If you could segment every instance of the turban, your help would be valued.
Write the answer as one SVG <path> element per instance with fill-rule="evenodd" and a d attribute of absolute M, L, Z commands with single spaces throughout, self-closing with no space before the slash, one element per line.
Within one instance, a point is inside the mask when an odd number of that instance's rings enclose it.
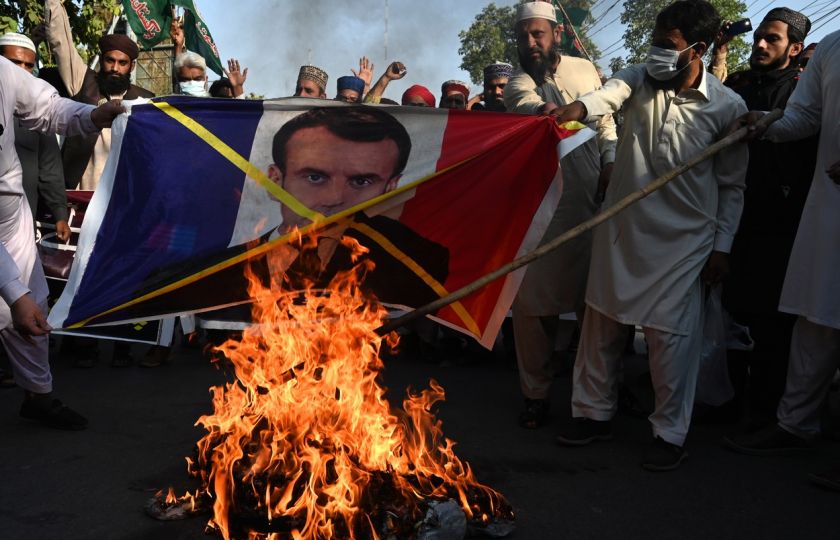
<path fill-rule="evenodd" d="M 409 98 L 417 96 L 421 97 L 429 107 L 434 108 L 436 104 L 435 96 L 426 88 L 420 85 L 413 85 L 405 91 L 402 97 L 402 105 L 407 105 Z"/>
<path fill-rule="evenodd" d="M 22 34 L 10 32 L 0 36 L 0 46 L 15 46 L 24 48 L 36 53 L 36 47 L 30 38 Z"/>
<path fill-rule="evenodd" d="M 797 42 L 802 42 L 805 38 L 810 30 L 811 26 L 810 20 L 803 14 L 785 7 L 771 9 L 761 22 L 774 21 L 779 21 L 788 24 L 790 30 L 794 30 L 792 37 Z"/>
<path fill-rule="evenodd" d="M 116 50 L 125 53 L 132 61 L 137 59 L 139 52 L 138 45 L 126 35 L 122 34 L 109 34 L 100 38 L 99 43 L 100 52 L 104 54 L 107 52 Z"/>
<path fill-rule="evenodd" d="M 498 78 L 511 78 L 513 71 L 513 67 L 511 64 L 502 62 L 496 62 L 485 67 L 483 73 L 485 81 L 491 81 Z"/>
<path fill-rule="evenodd" d="M 555 7 L 550 2 L 540 1 L 533 1 L 520 4 L 517 9 L 517 14 L 516 21 L 517 23 L 523 20 L 534 18 L 539 18 L 548 20 L 554 23 L 557 22 Z"/>
<path fill-rule="evenodd" d="M 305 65 L 300 68 L 298 80 L 310 80 L 316 83 L 320 87 L 322 91 L 325 91 L 328 79 L 328 74 L 323 70 L 315 66 L 309 65 Z"/>
<path fill-rule="evenodd" d="M 342 76 L 337 79 L 337 89 L 339 93 L 343 90 L 347 90 L 347 89 L 355 91 L 360 94 L 364 93 L 365 81 L 357 76 Z"/>
<path fill-rule="evenodd" d="M 464 82 L 456 80 L 450 80 L 443 83 L 441 89 L 442 96 L 444 97 L 451 91 L 456 91 L 464 95 L 466 99 L 469 99 L 469 85 Z"/>

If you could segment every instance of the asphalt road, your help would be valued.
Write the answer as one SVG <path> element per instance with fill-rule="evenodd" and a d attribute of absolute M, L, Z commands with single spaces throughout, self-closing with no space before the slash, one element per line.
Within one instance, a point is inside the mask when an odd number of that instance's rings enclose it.
<path fill-rule="evenodd" d="M 439 408 L 446 435 L 458 442 L 457 453 L 472 464 L 479 479 L 507 495 L 517 514 L 516 539 L 785 538 L 838 538 L 840 494 L 818 489 L 807 482 L 807 474 L 840 464 L 840 444 L 825 442 L 810 452 L 794 457 L 754 458 L 734 454 L 720 447 L 720 438 L 734 426 L 694 426 L 686 446 L 691 456 L 679 470 L 668 473 L 647 473 L 638 464 L 651 435 L 645 419 L 617 416 L 614 441 L 577 449 L 560 448 L 553 441 L 558 427 L 569 419 L 570 379 L 559 377 L 554 387 L 552 425 L 536 431 L 521 430 L 515 422 L 521 406 L 516 374 L 507 360 L 482 357 L 465 364 L 439 363 L 400 358 L 388 361 L 386 379 L 392 399 L 400 399 L 408 385 L 421 389 L 432 376 L 446 388 L 448 401 Z M 171 364 L 156 369 L 110 368 L 106 361 L 89 370 L 72 369 L 68 359 L 53 355 L 56 395 L 90 418 L 90 428 L 81 432 L 54 431 L 18 418 L 21 390 L 0 390 L 0 539 L 204 539 L 204 519 L 160 523 L 145 516 L 142 506 L 155 491 L 173 484 L 177 488 L 189 486 L 184 460 L 203 433 L 193 423 L 210 408 L 208 387 L 224 380 L 224 374 L 208 364 L 196 350 L 177 349 Z M 639 357 L 628 359 L 628 370 L 643 371 L 643 360 Z M 145 348 L 136 346 L 137 357 Z"/>

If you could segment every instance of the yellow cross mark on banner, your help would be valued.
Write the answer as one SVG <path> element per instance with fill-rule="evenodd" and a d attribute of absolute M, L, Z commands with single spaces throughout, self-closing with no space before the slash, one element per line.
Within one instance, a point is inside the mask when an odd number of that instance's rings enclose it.
<path fill-rule="evenodd" d="M 167 102 L 152 102 L 154 106 L 189 130 L 297 214 L 313 222 L 299 230 L 284 235 L 166 286 L 70 326 L 76 328 L 83 326 L 98 318 L 132 306 L 175 290 L 224 269 L 266 252 L 296 236 L 305 234 L 328 224 L 344 220 L 348 226 L 355 228 L 376 242 L 391 255 L 410 269 L 441 297 L 449 294 L 445 287 L 406 254 L 375 229 L 347 218 L 358 212 L 404 192 L 415 188 L 425 182 L 459 166 L 474 158 L 468 159 L 389 192 L 327 217 L 310 209 L 273 181 L 261 170 L 198 122 Z M 470 332 L 479 338 L 481 333 L 476 322 L 459 301 L 450 305 Z"/>

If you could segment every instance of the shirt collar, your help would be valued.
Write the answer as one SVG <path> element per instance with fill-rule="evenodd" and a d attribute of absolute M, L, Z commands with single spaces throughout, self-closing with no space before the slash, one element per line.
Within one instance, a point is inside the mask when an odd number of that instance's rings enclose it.
<path fill-rule="evenodd" d="M 678 96 L 684 98 L 689 98 L 693 97 L 702 99 L 706 101 L 710 101 L 708 89 L 707 73 L 705 67 L 701 61 L 701 75 L 700 82 L 697 88 L 690 88 L 682 91 Z"/>

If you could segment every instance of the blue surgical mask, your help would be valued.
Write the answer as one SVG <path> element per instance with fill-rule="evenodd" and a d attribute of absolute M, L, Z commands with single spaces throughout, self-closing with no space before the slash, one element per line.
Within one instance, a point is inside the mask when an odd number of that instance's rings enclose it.
<path fill-rule="evenodd" d="M 648 54 L 645 62 L 647 73 L 656 80 L 665 81 L 673 79 L 677 74 L 690 65 L 690 62 L 681 68 L 677 67 L 680 55 L 684 52 L 694 47 L 698 43 L 695 43 L 685 49 L 678 51 L 654 46 L 650 46 Z"/>
<path fill-rule="evenodd" d="M 206 86 L 206 81 L 199 81 L 191 80 L 187 81 L 179 82 L 179 86 L 182 93 L 188 95 L 198 97 L 208 97 L 209 95 Z"/>

